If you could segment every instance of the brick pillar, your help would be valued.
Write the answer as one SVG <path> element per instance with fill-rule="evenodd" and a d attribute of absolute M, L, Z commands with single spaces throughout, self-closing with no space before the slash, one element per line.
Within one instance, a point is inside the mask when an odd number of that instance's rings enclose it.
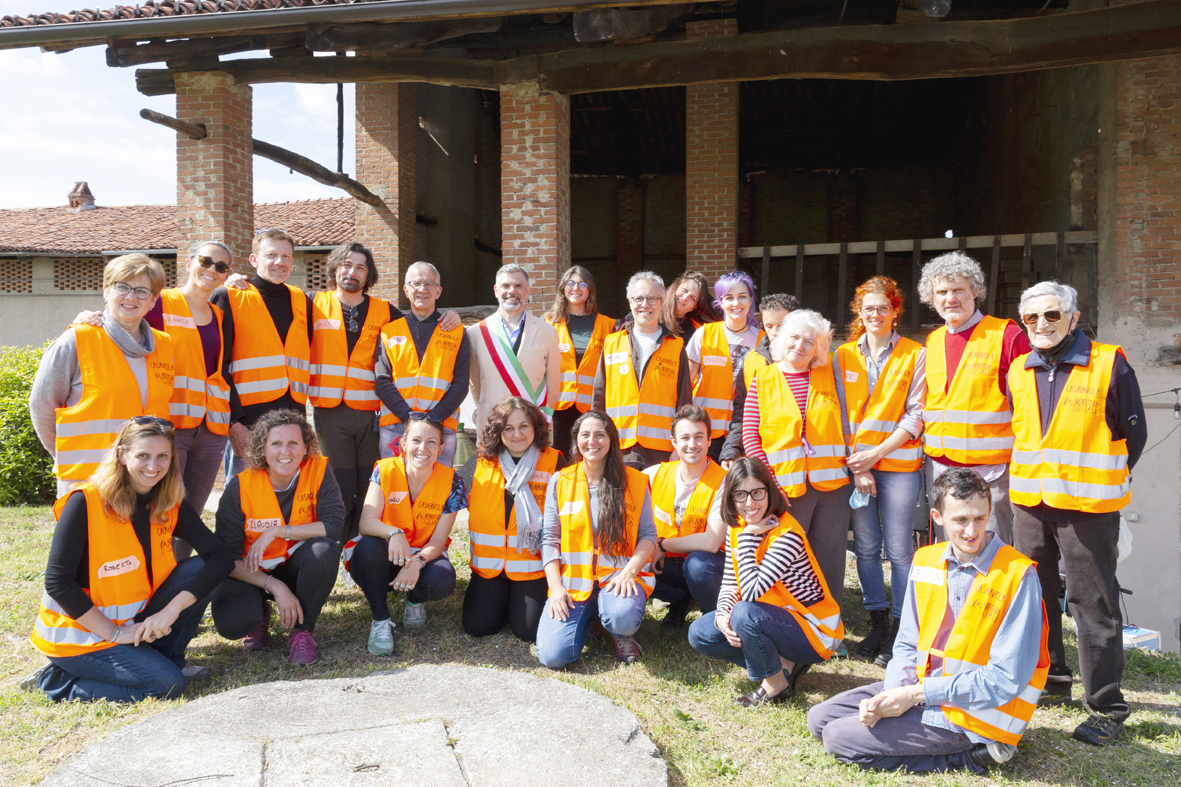
<path fill-rule="evenodd" d="M 381 275 L 380 283 L 371 291 L 374 295 L 405 305 L 401 287 L 402 272 L 415 260 L 416 200 L 416 139 L 417 131 L 416 86 L 412 83 L 357 83 L 356 88 L 356 179 L 385 201 L 375 207 L 357 200 L 354 238 L 372 251 Z"/>
<path fill-rule="evenodd" d="M 196 140 L 177 134 L 177 199 L 178 259 L 182 259 L 191 244 L 210 239 L 222 239 L 234 252 L 238 270 L 250 271 L 247 257 L 254 231 L 253 205 L 252 90 L 249 85 L 239 85 L 224 71 L 177 73 L 176 78 L 176 116 L 184 122 L 206 125 L 207 137 Z"/>
<path fill-rule="evenodd" d="M 738 83 L 704 83 L 686 86 L 686 113 L 687 135 L 686 160 L 686 267 L 712 278 L 734 268 L 736 263 L 738 199 Z M 686 37 L 697 38 L 738 35 L 737 20 L 732 18 L 690 23 L 686 25 Z"/>
<path fill-rule="evenodd" d="M 532 290 L 530 311 L 538 314 L 548 309 L 558 290 L 558 277 L 570 264 L 570 104 L 566 96 L 541 92 L 536 83 L 502 87 L 500 94 L 502 250 L 502 264 L 521 264 L 529 273 Z"/>

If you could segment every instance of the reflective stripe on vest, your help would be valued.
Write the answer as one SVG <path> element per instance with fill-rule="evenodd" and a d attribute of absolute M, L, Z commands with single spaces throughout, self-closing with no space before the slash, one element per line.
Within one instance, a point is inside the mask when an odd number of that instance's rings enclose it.
<path fill-rule="evenodd" d="M 385 524 L 403 531 L 413 554 L 420 552 L 428 543 L 433 535 L 451 491 L 454 475 L 453 470 L 437 463 L 433 466 L 431 475 L 415 499 L 411 500 L 409 480 L 406 476 L 405 457 L 391 457 L 379 461 L 375 466 L 379 473 L 380 484 L 385 501 L 380 520 Z M 363 536 L 359 534 L 345 544 L 342 554 L 347 571 L 351 564 L 351 557 L 356 544 Z M 452 541 L 448 538 L 443 548 L 444 553 Z"/>
<path fill-rule="evenodd" d="M 230 418 L 230 391 L 222 372 L 224 345 L 222 330 L 223 311 L 217 306 L 210 304 L 217 329 L 219 345 L 214 372 L 207 377 L 203 344 L 200 332 L 183 291 L 175 288 L 163 290 L 161 300 L 164 329 L 172 338 L 175 365 L 174 388 L 169 407 L 170 419 L 177 429 L 195 428 L 204 420 L 210 432 L 227 436 Z"/>
<path fill-rule="evenodd" d="M 167 333 L 153 329 L 154 350 L 146 356 L 147 386 L 146 406 L 138 383 L 123 352 L 102 328 L 80 324 L 72 326 L 83 389 L 81 399 L 74 405 L 56 409 L 55 475 L 62 480 L 84 480 L 90 477 L 106 455 L 119 429 L 132 417 L 146 415 L 169 419 L 169 401 L 173 395 L 174 364 L 173 341 Z"/>
<path fill-rule="evenodd" d="M 242 405 L 260 404 L 276 400 L 289 390 L 293 400 L 300 404 L 306 404 L 310 374 L 310 344 L 308 340 L 308 299 L 301 290 L 287 285 L 292 306 L 292 321 L 285 338 L 281 339 L 261 295 L 252 284 L 247 290 L 227 289 L 235 329 L 229 370 Z"/>
<path fill-rule="evenodd" d="M 477 463 L 468 499 L 469 519 L 468 525 L 471 550 L 470 568 L 483 577 L 490 580 L 505 571 L 509 579 L 516 581 L 539 579 L 545 575 L 539 550 L 524 552 L 517 548 L 516 506 L 505 516 L 505 480 L 499 461 L 480 458 Z M 540 509 L 544 510 L 546 493 L 551 476 L 555 472 L 560 453 L 556 449 L 546 448 L 538 457 L 534 474 L 527 483 Z"/>
<path fill-rule="evenodd" d="M 285 521 L 267 470 L 258 468 L 247 469 L 238 475 L 241 508 L 245 519 L 245 534 L 242 557 L 245 558 L 254 542 L 269 528 L 287 525 L 296 526 L 318 521 L 316 500 L 328 463 L 326 457 L 309 457 L 301 465 L 290 517 Z M 269 543 L 259 564 L 263 570 L 270 571 L 282 564 L 306 542 L 299 540 L 287 540 L 277 537 Z"/>
<path fill-rule="evenodd" d="M 849 483 L 845 462 L 846 449 L 842 432 L 840 405 L 836 393 L 832 363 L 811 369 L 807 402 L 807 438 L 811 451 L 803 444 L 804 422 L 789 384 L 777 365 L 769 365 L 756 373 L 755 382 L 759 405 L 759 435 L 773 472 L 788 498 L 801 497 L 806 491 L 805 478 L 815 488 L 822 491 L 834 490 Z"/>
<path fill-rule="evenodd" d="M 707 529 L 709 512 L 724 483 L 726 472 L 710 459 L 706 459 L 708 466 L 697 482 L 688 500 L 680 522 L 676 518 L 675 507 L 677 474 L 679 470 L 680 461 L 665 462 L 659 465 L 651 481 L 651 493 L 654 517 L 659 538 L 673 538 L 703 532 Z M 668 552 L 669 557 L 685 557 L 684 553 Z"/>
<path fill-rule="evenodd" d="M 387 301 L 370 296 L 365 320 L 352 353 L 348 353 L 348 341 L 341 304 L 335 291 L 323 291 L 316 294 L 313 304 L 313 332 L 310 356 L 309 396 L 314 407 L 329 408 L 345 403 L 352 409 L 364 411 L 378 410 L 379 402 L 374 390 L 375 381 L 374 362 L 378 338 L 382 327 L 390 321 L 390 309 Z"/>
<path fill-rule="evenodd" d="M 693 388 L 694 403 L 706 409 L 711 419 L 711 439 L 724 436 L 729 426 L 733 411 L 734 387 L 734 370 L 724 323 L 718 322 L 704 325 L 700 330 L 702 337 L 700 353 L 701 363 L 699 377 Z M 759 329 L 758 344 L 765 334 Z"/>
<path fill-rule="evenodd" d="M 890 353 L 871 394 L 869 390 L 866 362 L 855 340 L 838 348 L 836 355 L 843 375 L 847 413 L 850 424 L 850 442 L 854 451 L 870 450 L 880 445 L 897 430 L 899 421 L 905 414 L 910 388 L 923 347 L 918 343 L 901 336 Z M 922 444 L 920 438 L 911 438 L 877 463 L 873 469 L 891 472 L 913 472 L 920 468 L 922 461 Z"/>
<path fill-rule="evenodd" d="M 947 329 L 943 326 L 928 336 L 926 365 L 927 399 L 924 411 L 923 445 L 926 454 L 935 458 L 945 457 L 957 463 L 971 465 L 1005 464 L 1009 462 L 1014 441 L 1008 398 L 999 388 L 999 361 L 1002 351 L 1005 330 L 1010 321 L 985 315 L 973 329 L 952 380 L 948 384 L 945 345 Z"/>
<path fill-rule="evenodd" d="M 1013 403 L 1015 443 L 1010 466 L 1010 494 L 1014 503 L 1032 507 L 1043 503 L 1054 508 L 1092 513 L 1107 513 L 1120 510 L 1130 502 L 1130 479 L 1126 440 L 1114 440 L 1106 420 L 1106 406 L 1116 355 L 1124 355 L 1121 347 L 1093 342 L 1087 366 L 1073 366 L 1061 384 L 1063 389 L 1044 437 L 1034 370 L 1025 368 L 1026 355 L 1015 361 L 1010 369 L 1009 385 Z"/>
<path fill-rule="evenodd" d="M 945 544 L 934 544 L 915 551 L 911 576 L 919 622 L 917 677 L 921 681 L 929 669 L 931 656 L 943 657 L 942 674 L 954 675 L 988 665 L 993 639 L 1007 615 L 1008 609 L 1023 577 L 1036 564 L 1011 547 L 1002 544 L 993 559 L 987 575 L 976 575 L 958 618 L 948 624 L 944 617 L 951 612 L 947 602 Z M 1037 699 L 1045 685 L 1049 664 L 1047 644 L 1048 626 L 1043 603 L 1043 616 L 1039 660 L 1029 684 L 1020 688 L 1016 697 L 997 708 L 971 711 L 948 705 L 940 707 L 950 722 L 991 740 L 1017 745 L 1036 706 Z M 947 632 L 945 647 L 940 649 L 934 645 L 943 630 Z M 941 581 L 921 581 L 924 576 L 939 576 Z"/>
<path fill-rule="evenodd" d="M 436 325 L 421 362 L 407 323 L 407 317 L 388 323 L 381 331 L 381 345 L 389 360 L 392 376 L 400 394 L 412 411 L 427 413 L 439 402 L 450 387 L 454 374 L 454 368 L 463 333 L 462 325 L 448 332 Z M 380 426 L 391 426 L 401 422 L 383 403 L 380 407 Z M 443 421 L 444 428 L 457 430 L 457 419 L 452 415 Z"/>
<path fill-rule="evenodd" d="M 579 363 L 575 365 L 576 355 L 566 321 L 554 324 L 559 336 L 559 348 L 561 355 L 561 385 L 558 400 L 554 406 L 554 410 L 563 410 L 575 405 L 580 412 L 585 413 L 591 409 L 593 398 L 593 388 L 598 366 L 605 340 L 611 333 L 614 326 L 614 319 L 597 313 L 592 335 Z"/>
<path fill-rule="evenodd" d="M 559 472 L 555 488 L 561 526 L 561 576 L 563 585 L 575 601 L 585 601 L 590 597 L 596 578 L 601 588 L 633 556 L 636 548 L 639 520 L 645 496 L 648 492 L 647 476 L 631 468 L 625 468 L 626 487 L 624 496 L 625 554 L 616 558 L 601 553 L 592 531 L 589 492 L 582 464 L 578 463 Z M 655 579 L 651 569 L 651 564 L 647 562 L 637 577 L 646 596 L 650 596 L 655 586 Z"/>
<path fill-rule="evenodd" d="M 839 606 L 830 593 L 826 580 L 821 572 L 809 543 L 798 523 L 790 514 L 784 514 L 778 525 L 766 534 L 756 551 L 756 561 L 761 563 L 768 548 L 785 533 L 794 532 L 803 544 L 812 570 L 823 591 L 823 599 L 810 606 L 805 606 L 778 580 L 757 601 L 781 607 L 795 618 L 813 647 L 823 659 L 829 658 L 845 634 Z M 741 597 L 739 566 L 738 536 L 741 527 L 728 528 L 729 557 L 732 562 L 734 577 Z"/>
<path fill-rule="evenodd" d="M 648 449 L 672 451 L 671 426 L 678 398 L 679 363 L 684 341 L 665 334 L 650 358 L 642 382 L 637 388 L 637 370 L 632 357 L 628 330 L 623 330 L 609 335 L 604 346 L 605 406 L 619 433 L 620 447 L 626 449 L 638 443 Z"/>
<path fill-rule="evenodd" d="M 150 524 L 152 579 L 148 575 L 144 550 L 130 521 L 117 519 L 107 511 L 96 488 L 88 482 L 58 500 L 53 509 L 58 518 L 71 494 L 84 494 L 86 503 L 88 568 L 89 588 L 83 590 L 98 610 L 117 626 L 129 621 L 145 607 L 153 594 L 177 566 L 171 543 L 179 506 L 172 509 L 161 523 L 153 517 Z M 59 604 L 43 591 L 40 609 L 31 638 L 32 644 L 46 656 L 66 657 L 96 652 L 114 646 L 69 616 Z"/>

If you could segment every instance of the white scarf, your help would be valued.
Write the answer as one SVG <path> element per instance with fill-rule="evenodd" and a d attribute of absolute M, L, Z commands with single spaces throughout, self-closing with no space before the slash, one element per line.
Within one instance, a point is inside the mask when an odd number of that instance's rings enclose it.
<path fill-rule="evenodd" d="M 508 450 L 502 447 L 499 453 L 500 468 L 505 478 L 505 489 L 515 497 L 513 509 L 516 513 L 518 550 L 523 551 L 539 551 L 543 516 L 528 484 L 534 473 L 540 453 L 535 445 L 531 445 L 520 459 L 514 460 Z"/>

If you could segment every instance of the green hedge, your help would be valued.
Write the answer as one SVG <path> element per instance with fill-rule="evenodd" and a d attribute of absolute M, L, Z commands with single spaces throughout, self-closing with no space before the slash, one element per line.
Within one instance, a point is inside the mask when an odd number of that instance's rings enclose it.
<path fill-rule="evenodd" d="M 38 348 L 0 347 L 0 505 L 43 504 L 54 501 L 56 489 L 52 459 L 42 446 L 33 429 L 28 408 L 29 393 L 45 346 Z"/>

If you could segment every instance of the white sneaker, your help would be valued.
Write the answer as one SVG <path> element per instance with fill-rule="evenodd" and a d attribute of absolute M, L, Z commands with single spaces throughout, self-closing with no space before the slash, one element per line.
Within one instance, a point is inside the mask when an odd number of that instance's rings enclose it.
<path fill-rule="evenodd" d="M 28 675 L 21 679 L 17 685 L 20 690 L 27 691 L 39 690 L 39 680 L 46 667 L 44 666 L 37 669 Z"/>
<path fill-rule="evenodd" d="M 388 656 L 392 654 L 394 646 L 393 635 L 394 624 L 391 619 L 372 621 L 367 646 L 370 653 L 377 656 Z"/>
<path fill-rule="evenodd" d="M 191 663 L 186 661 L 182 669 L 182 673 L 189 681 L 198 681 L 207 679 L 210 675 L 210 671 L 208 667 Z"/>
<path fill-rule="evenodd" d="M 339 578 L 342 585 L 346 588 L 356 587 L 356 584 L 351 575 L 342 562 L 339 571 Z"/>
<path fill-rule="evenodd" d="M 417 604 L 407 601 L 405 607 L 403 618 L 403 626 L 408 630 L 412 631 L 422 628 L 425 624 L 427 616 L 425 609 L 425 602 Z"/>

